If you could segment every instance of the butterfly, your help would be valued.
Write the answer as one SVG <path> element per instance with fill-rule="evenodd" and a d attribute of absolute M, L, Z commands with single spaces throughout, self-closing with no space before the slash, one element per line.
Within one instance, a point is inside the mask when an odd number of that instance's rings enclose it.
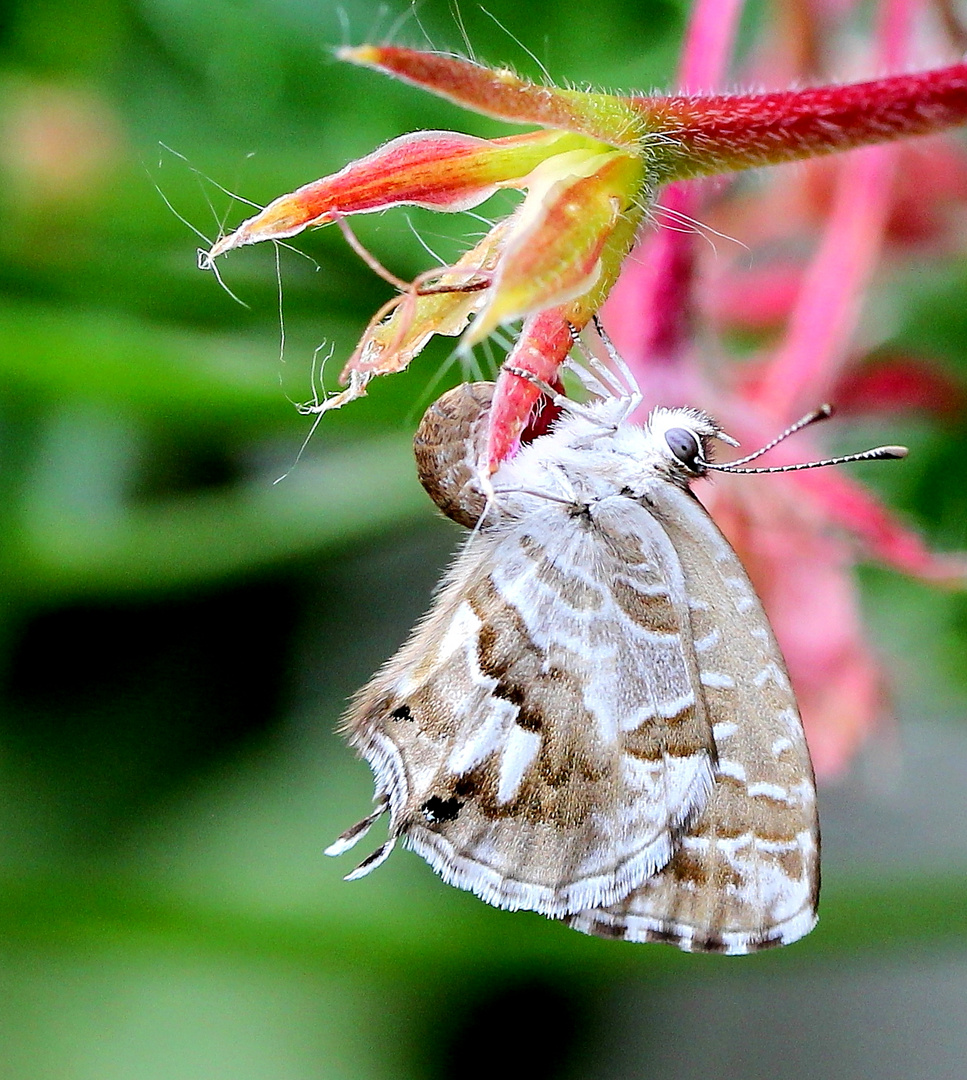
<path fill-rule="evenodd" d="M 501 908 L 534 910 L 590 934 L 636 942 L 662 941 L 685 950 L 742 954 L 798 940 L 816 924 L 820 844 L 813 773 L 794 694 L 779 649 L 755 591 L 735 554 L 689 487 L 709 469 L 712 442 L 729 439 L 709 416 L 695 409 L 655 409 L 643 427 L 628 420 L 641 395 L 598 382 L 597 397 L 583 405 L 555 396 L 563 412 L 550 431 L 532 441 L 484 483 L 479 466 L 493 383 L 463 384 L 429 407 L 414 441 L 420 480 L 443 512 L 472 530 L 427 614 L 401 649 L 355 698 L 344 726 L 349 740 L 375 771 L 376 808 L 326 850 L 336 856 L 356 844 L 381 815 L 389 813 L 389 837 L 346 878 L 362 877 L 386 860 L 398 839 L 422 856 L 446 880 Z M 901 448 L 880 448 L 855 458 L 899 456 Z"/>

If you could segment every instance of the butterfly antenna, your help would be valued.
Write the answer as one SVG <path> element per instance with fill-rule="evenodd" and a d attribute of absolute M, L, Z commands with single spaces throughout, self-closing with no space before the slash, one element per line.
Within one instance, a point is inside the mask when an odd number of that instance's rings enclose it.
<path fill-rule="evenodd" d="M 907 456 L 908 448 L 895 445 L 877 447 L 859 453 L 808 462 L 772 467 L 742 468 L 746 463 L 757 459 L 792 435 L 806 427 L 833 416 L 833 406 L 827 403 L 808 413 L 758 450 L 746 456 L 724 464 L 716 464 L 704 461 L 700 463 L 707 469 L 723 472 L 746 473 L 775 473 L 795 471 L 861 461 L 901 459 Z M 725 439 L 735 445 L 734 440 Z"/>
<path fill-rule="evenodd" d="M 760 457 L 792 435 L 808 426 L 831 417 L 834 411 L 833 406 L 829 404 L 823 404 L 801 418 L 768 443 L 756 451 L 742 458 L 727 463 L 729 467 L 743 465 Z M 739 444 L 733 442 L 733 446 Z"/>
<path fill-rule="evenodd" d="M 704 467 L 711 470 L 747 474 L 781 473 L 863 461 L 901 459 L 906 457 L 909 451 L 907 447 L 896 445 L 887 445 L 873 448 L 863 452 L 814 461 L 774 467 L 735 468 L 731 463 L 718 465 L 707 462 L 701 462 Z"/>

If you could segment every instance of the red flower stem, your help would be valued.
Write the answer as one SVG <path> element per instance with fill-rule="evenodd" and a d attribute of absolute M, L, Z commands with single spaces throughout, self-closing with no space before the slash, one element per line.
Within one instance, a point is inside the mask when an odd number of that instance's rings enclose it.
<path fill-rule="evenodd" d="M 540 312 L 527 318 L 520 334 L 499 373 L 492 403 L 486 452 L 488 470 L 492 472 L 517 452 L 524 431 L 541 396 L 541 391 L 535 383 L 505 370 L 507 366 L 518 367 L 530 372 L 537 378 L 552 385 L 557 385 L 560 364 L 572 346 L 571 326 L 564 308 L 558 307 Z"/>
<path fill-rule="evenodd" d="M 725 95 L 630 99 L 653 135 L 662 137 L 655 151 L 655 165 L 661 180 L 682 179 L 801 159 L 906 137 L 940 131 L 967 121 L 967 62 L 911 75 L 896 75 L 862 83 L 751 95 Z"/>
<path fill-rule="evenodd" d="M 967 121 L 967 62 L 909 75 L 896 75 L 861 83 L 758 94 L 618 97 L 536 85 L 505 70 L 494 71 L 460 58 L 396 47 L 366 46 L 339 50 L 341 59 L 380 69 L 479 112 L 505 120 L 567 130 L 626 148 L 650 148 L 656 183 L 791 161 L 915 135 L 940 131 Z"/>

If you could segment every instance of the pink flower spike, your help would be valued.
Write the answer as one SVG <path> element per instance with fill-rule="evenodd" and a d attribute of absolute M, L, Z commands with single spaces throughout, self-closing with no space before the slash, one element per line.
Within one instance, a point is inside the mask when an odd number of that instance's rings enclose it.
<path fill-rule="evenodd" d="M 786 419 L 806 402 L 825 401 L 848 355 L 849 343 L 859 317 L 861 303 L 880 252 L 887 223 L 898 152 L 896 147 L 871 147 L 841 163 L 835 199 L 819 251 L 810 264 L 782 346 L 773 359 L 756 394 L 767 412 Z M 913 6 L 910 0 L 888 0 L 880 9 L 877 29 L 881 59 L 890 65 L 902 62 L 911 24 Z"/>
<path fill-rule="evenodd" d="M 613 327 L 616 344 L 632 371 L 643 376 L 649 362 L 670 365 L 677 362 L 690 344 L 694 312 L 695 232 L 691 225 L 699 213 L 703 197 L 702 184 L 691 182 L 669 184 L 659 196 L 651 215 L 658 226 L 640 241 L 628 260 L 603 313 L 606 323 Z M 745 0 L 698 0 L 693 4 L 678 70 L 679 85 L 692 89 L 713 88 L 721 83 L 728 65 Z"/>
<path fill-rule="evenodd" d="M 939 554 L 930 551 L 918 534 L 905 526 L 862 486 L 843 473 L 830 470 L 816 470 L 796 475 L 797 479 L 822 510 L 829 523 L 837 525 L 861 543 L 868 555 L 901 572 L 935 584 L 961 588 L 967 583 L 967 556 Z"/>
<path fill-rule="evenodd" d="M 755 395 L 767 413 L 785 420 L 814 402 L 826 400 L 849 352 L 849 344 L 858 319 L 861 302 L 877 260 L 887 218 L 895 160 L 892 148 L 874 146 L 842 163 L 836 198 L 819 251 L 807 269 L 782 347 L 774 355 Z"/>
<path fill-rule="evenodd" d="M 679 85 L 693 91 L 713 88 L 721 84 L 729 63 L 745 0 L 694 0 L 677 72 Z"/>

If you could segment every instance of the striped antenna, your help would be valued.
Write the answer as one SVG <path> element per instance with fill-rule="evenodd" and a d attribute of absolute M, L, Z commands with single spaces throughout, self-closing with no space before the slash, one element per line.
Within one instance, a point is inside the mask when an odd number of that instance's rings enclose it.
<path fill-rule="evenodd" d="M 705 469 L 727 472 L 751 474 L 782 473 L 862 461 L 901 459 L 906 457 L 909 451 L 907 447 L 896 445 L 887 445 L 874 448 L 858 453 L 814 461 L 774 467 L 759 467 L 749 468 L 735 467 L 731 464 L 715 464 L 704 461 L 699 462 Z"/>
<path fill-rule="evenodd" d="M 760 449 L 740 459 L 727 463 L 727 467 L 741 466 L 758 458 L 792 435 L 808 426 L 831 417 L 834 411 L 833 406 L 827 403 L 808 413 Z"/>
<path fill-rule="evenodd" d="M 827 403 L 808 413 L 758 450 L 744 457 L 728 463 L 716 464 L 699 459 L 698 463 L 704 468 L 710 470 L 748 474 L 782 473 L 862 461 L 901 459 L 908 455 L 908 448 L 897 445 L 880 446 L 858 453 L 814 461 L 773 467 L 742 468 L 745 464 L 760 457 L 792 435 L 806 427 L 833 416 L 833 406 Z"/>

